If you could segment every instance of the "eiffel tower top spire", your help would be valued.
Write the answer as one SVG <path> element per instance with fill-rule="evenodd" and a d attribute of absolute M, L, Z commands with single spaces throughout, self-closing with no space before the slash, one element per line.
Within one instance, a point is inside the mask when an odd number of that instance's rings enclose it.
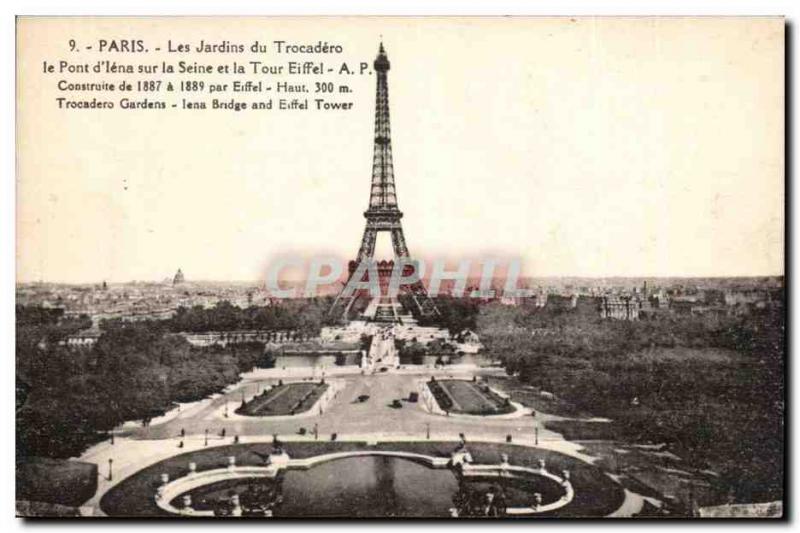
<path fill-rule="evenodd" d="M 392 157 L 390 121 L 388 98 L 388 91 L 387 72 L 391 67 L 382 42 L 373 65 L 377 75 L 374 149 L 371 192 L 368 212 L 385 211 L 398 211 Z"/>

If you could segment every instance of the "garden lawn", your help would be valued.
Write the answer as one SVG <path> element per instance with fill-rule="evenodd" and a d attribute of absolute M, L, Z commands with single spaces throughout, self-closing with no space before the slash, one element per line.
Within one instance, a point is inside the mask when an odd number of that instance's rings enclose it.
<path fill-rule="evenodd" d="M 481 385 L 475 382 L 460 380 L 440 380 L 433 382 L 429 382 L 428 385 L 440 406 L 443 410 L 458 414 L 485 415 L 492 415 L 509 413 L 514 411 L 514 407 L 506 403 L 505 399 L 494 392 L 485 385 Z"/>
<path fill-rule="evenodd" d="M 313 382 L 300 382 L 279 385 L 268 390 L 257 396 L 238 409 L 235 413 L 247 416 L 269 416 L 292 415 L 304 412 L 311 408 L 328 388 L 328 384 Z"/>

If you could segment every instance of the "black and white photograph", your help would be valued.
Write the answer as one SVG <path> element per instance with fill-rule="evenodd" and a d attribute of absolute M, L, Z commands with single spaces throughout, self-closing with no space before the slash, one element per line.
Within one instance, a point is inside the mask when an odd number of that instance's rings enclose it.
<path fill-rule="evenodd" d="M 19 15 L 15 21 L 14 275 L 15 517 L 30 519 L 415 519 L 523 521 L 589 519 L 785 519 L 787 515 L 787 231 L 786 62 L 789 25 L 783 16 L 81 16 Z"/>

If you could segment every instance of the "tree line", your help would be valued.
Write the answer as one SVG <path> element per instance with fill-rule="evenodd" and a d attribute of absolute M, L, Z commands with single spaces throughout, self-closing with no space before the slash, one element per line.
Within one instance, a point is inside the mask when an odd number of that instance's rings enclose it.
<path fill-rule="evenodd" d="M 433 326 L 448 329 L 451 334 L 456 335 L 465 330 L 476 330 L 476 321 L 482 302 L 476 298 L 444 296 L 438 296 L 432 299 L 438 310 L 438 314 L 425 315 L 421 314 L 411 295 L 407 294 L 400 294 L 398 298 L 403 307 L 411 312 L 420 326 Z"/>
<path fill-rule="evenodd" d="M 784 351 L 784 317 L 781 309 L 767 309 L 744 316 L 665 316 L 659 319 L 636 321 L 605 320 L 573 312 L 550 312 L 519 307 L 491 305 L 481 308 L 477 321 L 479 334 L 487 350 L 523 382 L 555 394 L 572 413 L 612 418 L 621 439 L 658 443 L 665 442 L 698 467 L 719 469 L 719 484 L 731 488 L 739 501 L 759 501 L 781 498 L 783 481 Z"/>
<path fill-rule="evenodd" d="M 334 319 L 328 313 L 332 302 L 330 298 L 322 298 L 292 299 L 283 301 L 279 304 L 264 306 L 253 306 L 242 308 L 233 305 L 227 301 L 223 301 L 208 309 L 202 306 L 186 307 L 179 307 L 175 315 L 167 321 L 168 328 L 174 332 L 192 332 L 250 330 L 294 330 L 306 336 L 317 336 L 323 326 L 334 325 Z"/>
<path fill-rule="evenodd" d="M 124 421 L 140 419 L 144 423 L 172 408 L 176 402 L 190 402 L 204 398 L 237 381 L 241 373 L 269 363 L 266 359 L 264 343 L 255 342 L 225 346 L 195 347 L 173 332 L 244 329 L 254 328 L 299 330 L 311 335 L 318 334 L 327 310 L 325 303 L 317 300 L 305 300 L 261 308 L 241 309 L 224 302 L 210 309 L 195 308 L 179 310 L 172 320 L 131 322 L 115 320 L 101 323 L 102 334 L 93 346 L 74 349 L 58 343 L 67 336 L 92 325 L 88 317 L 65 318 L 61 312 L 21 306 L 17 308 L 16 376 L 17 380 L 17 451 L 19 455 L 66 457 L 79 454 L 92 444 L 106 438 L 107 432 Z"/>

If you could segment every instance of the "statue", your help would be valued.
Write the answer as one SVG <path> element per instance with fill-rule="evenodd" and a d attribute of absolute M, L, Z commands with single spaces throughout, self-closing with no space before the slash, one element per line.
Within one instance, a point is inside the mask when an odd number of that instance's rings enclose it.
<path fill-rule="evenodd" d="M 459 517 L 498 517 L 505 516 L 507 508 L 506 498 L 503 490 L 501 486 L 497 485 L 491 487 L 485 491 L 476 490 L 471 487 L 462 478 L 459 483 L 459 489 L 453 499 L 455 507 L 451 511 L 451 515 Z"/>

